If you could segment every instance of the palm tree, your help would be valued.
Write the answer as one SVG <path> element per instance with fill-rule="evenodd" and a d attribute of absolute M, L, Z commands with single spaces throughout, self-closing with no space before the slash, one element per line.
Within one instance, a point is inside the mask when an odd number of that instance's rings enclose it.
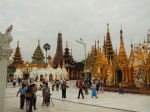
<path fill-rule="evenodd" d="M 47 43 L 45 43 L 43 47 L 44 50 L 45 48 L 46 54 L 46 64 L 47 62 L 47 50 L 51 50 L 50 49 L 51 46 Z"/>

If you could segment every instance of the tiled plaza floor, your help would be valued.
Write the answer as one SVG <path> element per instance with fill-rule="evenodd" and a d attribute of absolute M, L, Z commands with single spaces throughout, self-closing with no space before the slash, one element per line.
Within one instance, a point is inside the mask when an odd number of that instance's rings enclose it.
<path fill-rule="evenodd" d="M 41 91 L 38 91 L 37 94 L 38 95 L 37 100 L 37 106 L 38 110 L 34 110 L 33 112 L 99 112 L 97 111 L 104 112 L 120 112 L 129 111 L 146 112 L 150 112 L 150 96 L 145 95 L 133 94 L 126 94 L 122 95 L 117 93 L 111 92 L 106 92 L 98 94 L 98 98 L 91 98 L 91 90 L 89 90 L 90 95 L 84 95 L 85 97 L 84 99 L 80 98 L 81 99 L 77 99 L 78 94 L 78 90 L 75 86 L 75 81 L 68 81 L 69 87 L 67 90 L 67 97 L 66 99 L 62 99 L 61 96 L 61 90 L 57 91 L 52 91 L 52 100 L 54 104 L 54 107 L 52 104 L 48 107 L 44 106 L 45 107 L 41 107 L 42 103 Z M 6 112 L 26 112 L 24 108 L 24 110 L 20 110 L 19 107 L 19 101 L 20 103 L 19 94 L 17 98 L 16 95 L 16 94 L 19 88 L 20 87 L 17 87 L 13 88 L 11 84 L 8 84 L 7 88 L 6 89 L 5 104 Z M 39 83 L 41 82 L 37 82 L 37 85 L 41 84 Z M 51 85 L 50 83 L 50 87 L 51 89 Z"/>

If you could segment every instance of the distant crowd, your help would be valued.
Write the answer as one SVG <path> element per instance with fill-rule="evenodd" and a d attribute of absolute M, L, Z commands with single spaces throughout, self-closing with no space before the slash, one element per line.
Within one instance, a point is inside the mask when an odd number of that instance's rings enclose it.
<path fill-rule="evenodd" d="M 14 79 L 11 81 L 14 87 L 15 87 L 18 82 L 18 86 L 21 86 L 18 91 L 16 97 L 20 92 L 20 109 L 24 109 L 24 103 L 26 100 L 26 108 L 27 112 L 32 112 L 32 108 L 37 109 L 36 104 L 37 100 L 37 96 L 36 92 L 41 90 L 43 99 L 42 104 L 42 108 L 44 105 L 49 106 L 50 102 L 51 101 L 53 105 L 54 105 L 51 98 L 51 91 L 59 91 L 61 88 L 62 94 L 62 98 L 66 98 L 66 89 L 70 87 L 69 86 L 66 80 L 59 80 L 57 79 L 49 81 L 49 82 L 44 80 L 44 78 L 41 82 L 39 86 L 36 85 L 35 81 L 30 78 L 31 79 L 25 78 L 21 79 L 21 78 L 16 79 L 18 80 Z M 95 79 L 91 81 L 92 80 L 87 79 L 87 80 L 80 78 L 82 79 L 77 79 L 76 83 L 76 87 L 79 89 L 77 98 L 79 99 L 81 95 L 84 100 L 84 95 L 89 95 L 89 93 L 88 89 L 91 89 L 92 91 L 90 95 L 91 95 L 91 98 L 95 97 L 98 98 L 97 94 L 104 93 L 104 89 L 106 85 L 106 83 L 105 79 L 101 79 L 99 80 Z M 119 93 L 121 94 L 125 93 L 123 91 L 123 86 L 124 85 L 120 84 Z M 51 88 L 50 90 L 49 83 L 51 84 Z M 9 80 L 8 82 L 10 82 Z"/>

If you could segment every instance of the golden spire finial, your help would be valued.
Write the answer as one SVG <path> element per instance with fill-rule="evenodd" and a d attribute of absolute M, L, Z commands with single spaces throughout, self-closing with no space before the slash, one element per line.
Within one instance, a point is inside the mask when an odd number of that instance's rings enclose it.
<path fill-rule="evenodd" d="M 116 56 L 117 54 L 117 48 L 116 50 Z"/>
<path fill-rule="evenodd" d="M 98 43 L 98 51 L 100 47 L 99 44 L 99 40 L 97 41 Z"/>
<path fill-rule="evenodd" d="M 95 50 L 96 48 L 96 39 L 95 41 Z"/>
<path fill-rule="evenodd" d="M 144 38 L 144 43 L 146 43 L 145 39 L 145 35 Z"/>
<path fill-rule="evenodd" d="M 133 48 L 132 39 L 131 40 L 131 48 Z"/>
<path fill-rule="evenodd" d="M 19 47 L 19 39 L 17 42 L 17 47 Z"/>
<path fill-rule="evenodd" d="M 107 21 L 107 32 L 109 32 L 109 25 Z"/>
<path fill-rule="evenodd" d="M 40 46 L 40 40 L 38 38 L 38 46 Z"/>
<path fill-rule="evenodd" d="M 122 37 L 122 32 L 123 34 L 122 28 L 122 24 L 121 27 L 120 34 L 121 36 L 119 37 Z"/>
<path fill-rule="evenodd" d="M 66 41 L 66 48 L 68 48 L 68 41 Z"/>
<path fill-rule="evenodd" d="M 71 50 L 71 57 L 72 55 L 72 48 Z"/>

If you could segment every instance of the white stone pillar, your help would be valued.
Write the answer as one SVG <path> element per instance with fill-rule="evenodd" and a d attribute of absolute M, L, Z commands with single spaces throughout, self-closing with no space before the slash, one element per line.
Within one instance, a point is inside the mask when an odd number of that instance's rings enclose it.
<path fill-rule="evenodd" d="M 6 112 L 4 111 L 5 101 L 5 92 L 6 84 L 7 70 L 7 58 L 5 57 L 1 57 L 0 66 L 0 112 Z"/>
<path fill-rule="evenodd" d="M 3 34 L 0 33 L 0 112 L 5 112 L 5 93 L 6 83 L 7 71 L 7 67 L 9 63 L 10 65 L 10 61 L 8 60 L 13 51 L 14 50 L 10 48 L 10 43 L 12 40 L 11 32 L 13 27 L 12 28 L 12 24 L 11 26 L 7 28 L 5 33 Z"/>

